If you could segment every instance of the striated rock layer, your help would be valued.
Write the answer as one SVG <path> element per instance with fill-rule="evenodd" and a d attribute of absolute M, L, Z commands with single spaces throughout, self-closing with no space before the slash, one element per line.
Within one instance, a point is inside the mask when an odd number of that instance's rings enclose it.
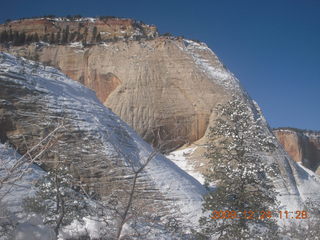
<path fill-rule="evenodd" d="M 293 160 L 301 164 L 311 170 L 319 174 L 320 174 L 320 133 L 318 132 L 306 131 L 297 129 L 287 128 L 280 128 L 273 131 L 275 135 L 284 148 L 288 153 Z"/>
<path fill-rule="evenodd" d="M 2 139 L 14 147 L 20 154 L 24 154 L 28 148 L 36 144 L 60 123 L 64 126 L 57 134 L 55 143 L 38 163 L 47 168 L 62 164 L 69 167 L 72 174 L 85 185 L 88 190 L 97 193 L 101 198 L 115 196 L 118 202 L 127 203 L 129 196 L 128 191 L 133 183 L 133 169 L 138 169 L 147 159 L 154 150 L 146 143 L 125 123 L 111 111 L 101 104 L 93 92 L 82 85 L 70 79 L 54 68 L 41 65 L 31 61 L 20 59 L 4 53 L 0 53 L 0 131 Z M 133 209 L 140 211 L 142 215 L 148 214 L 163 221 L 167 216 L 180 218 L 186 224 L 195 224 L 201 212 L 202 195 L 205 191 L 202 185 L 163 156 L 158 154 L 151 161 L 138 177 Z"/>
<path fill-rule="evenodd" d="M 93 18 L 84 18 L 80 17 L 66 18 L 43 18 L 25 19 L 8 22 L 4 24 L 0 24 L 0 42 L 5 43 L 9 42 L 14 45 L 21 45 L 28 43 L 41 41 L 49 43 L 63 44 L 73 42 L 77 42 L 81 41 L 84 44 L 90 44 L 102 41 L 115 41 L 119 39 L 124 39 L 128 40 L 145 38 L 148 39 L 158 36 L 157 30 L 155 26 L 148 25 L 141 22 L 130 19 L 111 17 L 105 16 L 107 17 Z"/>
<path fill-rule="evenodd" d="M 197 43 L 179 38 L 163 37 L 157 37 L 152 40 L 104 42 L 84 46 L 80 43 L 60 44 L 51 44 L 39 43 L 20 46 L 9 46 L 2 45 L 2 50 L 12 54 L 38 60 L 43 63 L 56 67 L 73 79 L 82 83 L 95 91 L 100 101 L 110 108 L 137 131 L 147 142 L 156 144 L 162 139 L 172 139 L 172 147 L 179 146 L 185 143 L 193 142 L 203 137 L 208 125 L 212 111 L 217 103 L 227 100 L 231 89 L 240 88 L 229 80 L 234 78 L 230 71 L 226 70 L 215 54 L 203 43 Z M 65 25 L 73 23 L 64 22 Z"/>

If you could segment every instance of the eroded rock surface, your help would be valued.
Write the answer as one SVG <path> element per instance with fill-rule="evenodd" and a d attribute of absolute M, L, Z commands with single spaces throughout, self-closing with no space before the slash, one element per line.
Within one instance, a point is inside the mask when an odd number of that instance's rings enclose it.
<path fill-rule="evenodd" d="M 151 39 L 159 35 L 155 26 L 148 25 L 136 20 L 106 16 L 107 17 L 93 18 L 84 18 L 80 17 L 60 18 L 48 17 L 28 19 L 24 19 L 7 22 L 4 24 L 0 24 L 0 41 L 3 43 L 10 42 L 15 45 L 24 45 L 22 44 L 41 41 L 49 43 L 62 44 L 73 42 L 80 42 L 84 44 L 90 44 L 102 41 L 115 41 L 120 39 L 129 40 L 135 40 L 143 38 Z"/>
<path fill-rule="evenodd" d="M 133 183 L 133 168 L 138 169 L 143 164 L 153 151 L 149 144 L 145 143 L 130 127 L 111 111 L 99 102 L 93 91 L 70 79 L 56 69 L 23 59 L 14 57 L 8 54 L 0 53 L 0 129 L 2 140 L 8 143 L 21 154 L 38 143 L 60 123 L 64 125 L 55 136 L 56 140 L 54 144 L 38 162 L 44 167 L 49 169 L 60 164 L 68 166 L 74 177 L 84 183 L 87 189 L 96 193 L 103 199 L 112 195 L 125 204 L 129 197 L 128 193 Z M 201 205 L 202 195 L 205 191 L 202 185 L 163 156 L 158 153 L 138 177 L 136 194 L 134 199 L 135 209 L 154 217 L 161 216 L 161 221 L 167 216 L 176 216 L 191 225 L 196 223 L 201 211 Z"/>
<path fill-rule="evenodd" d="M 320 174 L 320 133 L 318 132 L 307 131 L 296 129 L 280 128 L 273 131 L 275 135 L 293 160 L 300 163 L 304 166 L 317 173 Z"/>
<path fill-rule="evenodd" d="M 230 89 L 239 88 L 236 81 L 229 81 L 234 78 L 230 72 L 226 70 L 215 54 L 204 44 L 178 38 L 162 37 L 157 37 L 150 40 L 105 42 L 84 46 L 80 44 L 50 44 L 40 43 L 6 47 L 2 45 L 2 50 L 16 55 L 38 60 L 43 63 L 56 67 L 73 79 L 82 83 L 95 91 L 100 101 L 110 108 L 140 134 L 146 141 L 155 145 L 162 139 L 169 139 L 173 142 L 170 148 L 195 141 L 203 137 L 208 125 L 212 111 L 217 104 L 226 101 L 231 94 Z"/>

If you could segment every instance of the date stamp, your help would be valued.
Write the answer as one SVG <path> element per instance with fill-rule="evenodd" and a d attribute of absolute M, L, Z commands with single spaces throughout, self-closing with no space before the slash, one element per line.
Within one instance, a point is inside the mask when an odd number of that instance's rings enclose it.
<path fill-rule="evenodd" d="M 243 219 L 252 220 L 257 219 L 261 220 L 274 218 L 281 219 L 305 219 L 309 218 L 309 216 L 308 212 L 303 210 L 299 211 L 246 211 L 241 211 L 243 212 L 235 211 L 221 211 L 213 210 L 210 216 L 211 219 Z"/>

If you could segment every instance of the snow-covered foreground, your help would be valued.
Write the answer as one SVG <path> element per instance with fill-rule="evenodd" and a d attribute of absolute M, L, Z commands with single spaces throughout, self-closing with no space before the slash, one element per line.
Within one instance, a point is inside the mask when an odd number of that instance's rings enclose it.
<path fill-rule="evenodd" d="M 0 206 L 1 210 L 0 223 L 6 221 L 11 224 L 16 226 L 14 233 L 12 233 L 11 238 L 7 238 L 7 236 L 0 236 L 0 240 L 5 239 L 27 240 L 40 239 L 49 240 L 54 239 L 55 235 L 53 230 L 43 224 L 41 217 L 34 214 L 29 214 L 25 213 L 22 207 L 23 199 L 31 196 L 35 193 L 34 182 L 46 173 L 44 171 L 35 165 L 24 164 L 19 169 L 19 175 L 24 172 L 18 179 L 11 184 L 4 185 L 0 189 Z M 21 156 L 7 144 L 0 144 L 0 179 L 3 179 L 8 173 L 6 169 L 8 169 L 21 160 Z"/>
<path fill-rule="evenodd" d="M 187 147 L 189 148 L 179 149 L 167 155 L 167 159 L 168 158 L 183 170 L 199 181 L 202 184 L 204 184 L 204 176 L 198 171 L 195 168 L 189 160 L 188 162 L 188 157 L 195 151 L 197 147 Z"/>
<path fill-rule="evenodd" d="M 44 224 L 42 216 L 32 213 L 27 213 L 22 206 L 25 198 L 34 196 L 37 189 L 34 185 L 37 180 L 38 180 L 47 173 L 34 164 L 29 164 L 27 162 L 21 166 L 17 172 L 22 175 L 12 184 L 7 184 L 0 188 L 0 224 L 5 221 L 9 222 L 13 225 L 16 225 L 14 231 L 5 236 L 0 236 L 0 240 L 5 240 L 13 238 L 16 240 L 52 240 L 57 239 L 53 230 L 50 226 Z M 82 223 L 75 221 L 61 229 L 59 237 L 60 240 L 79 237 L 88 234 L 92 239 L 99 238 L 102 231 L 106 227 L 102 220 L 96 217 L 88 217 L 84 217 L 84 222 Z M 7 144 L 0 144 L 0 179 L 7 175 L 6 169 L 24 160 L 12 147 Z"/>

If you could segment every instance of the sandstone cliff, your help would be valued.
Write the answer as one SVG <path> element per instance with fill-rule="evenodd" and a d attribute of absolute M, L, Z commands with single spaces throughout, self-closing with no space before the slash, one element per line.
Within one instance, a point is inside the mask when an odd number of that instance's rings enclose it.
<path fill-rule="evenodd" d="M 69 20 L 64 18 L 60 19 L 30 19 L 15 21 L 0 25 L 0 31 L 25 33 L 26 34 L 37 34 L 42 42 L 26 43 L 21 46 L 16 46 L 9 40 L 1 46 L 0 50 L 31 59 L 56 67 L 73 79 L 82 83 L 95 91 L 100 101 L 110 108 L 125 121 L 135 129 L 144 140 L 155 145 L 163 139 L 171 140 L 172 144 L 167 148 L 176 147 L 199 140 L 203 136 L 208 127 L 209 120 L 212 116 L 212 111 L 217 104 L 226 101 L 233 90 L 241 88 L 234 77 L 223 65 L 212 51 L 205 44 L 172 37 L 159 37 L 155 27 L 140 23 L 134 20 L 114 18 L 100 19 L 85 18 Z M 56 35 L 67 28 L 69 33 L 79 31 L 83 35 L 82 30 L 88 28 L 91 34 L 96 26 L 96 34 L 103 33 L 106 37 L 102 37 L 100 42 L 94 41 L 94 44 L 84 44 L 75 38 L 68 38 L 68 41 L 48 45 L 49 39 L 42 37 L 52 33 Z M 117 41 L 110 41 L 109 36 L 117 35 Z M 135 38 L 136 34 L 142 38 Z M 91 35 L 86 39 L 92 39 Z M 78 29 L 79 23 L 82 27 Z"/>
<path fill-rule="evenodd" d="M 230 92 L 223 87 L 226 83 L 231 88 L 239 88 L 237 81 L 232 82 L 233 76 L 223 66 L 216 56 L 206 45 L 180 39 L 172 39 L 161 37 L 147 41 L 119 41 L 112 43 L 105 43 L 84 47 L 80 45 L 53 45 L 35 44 L 19 47 L 2 48 L 3 51 L 33 59 L 38 59 L 42 62 L 58 68 L 72 78 L 95 90 L 99 99 L 130 125 L 147 141 L 156 144 L 162 138 L 176 140 L 173 145 L 177 146 L 200 139 L 206 131 L 212 111 L 217 103 L 227 100 Z"/>
<path fill-rule="evenodd" d="M 293 160 L 300 163 L 304 166 L 317 173 L 320 174 L 320 133 L 318 132 L 306 131 L 297 129 L 289 128 L 280 128 L 273 131 L 275 135 Z"/>

